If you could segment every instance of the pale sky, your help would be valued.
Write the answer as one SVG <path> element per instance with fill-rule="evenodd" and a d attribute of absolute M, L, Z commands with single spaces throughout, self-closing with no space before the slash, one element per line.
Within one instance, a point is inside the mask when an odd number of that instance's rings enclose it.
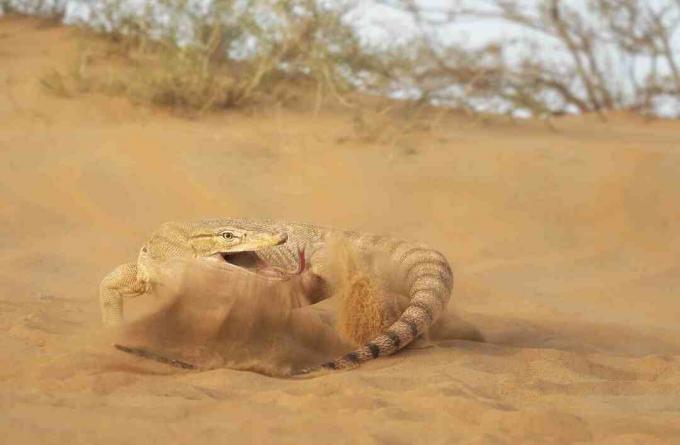
<path fill-rule="evenodd" d="M 404 40 L 416 32 L 416 23 L 409 14 L 379 3 L 389 3 L 389 1 L 361 0 L 356 12 L 352 17 L 352 21 L 366 38 L 375 43 Z M 442 41 L 449 42 L 467 42 L 471 44 L 478 44 L 501 38 L 514 38 L 527 32 L 517 26 L 500 20 L 478 19 L 441 28 L 437 34 Z M 416 0 L 417 4 L 425 9 L 438 10 L 444 10 L 458 4 L 479 8 L 486 2 L 482 0 Z M 656 10 L 668 4 L 670 0 L 645 0 L 644 4 Z M 572 8 L 584 10 L 589 0 L 568 0 L 565 4 Z M 515 4 L 522 4 L 531 10 L 546 0 L 516 0 Z M 676 40 L 680 48 L 680 32 Z"/>

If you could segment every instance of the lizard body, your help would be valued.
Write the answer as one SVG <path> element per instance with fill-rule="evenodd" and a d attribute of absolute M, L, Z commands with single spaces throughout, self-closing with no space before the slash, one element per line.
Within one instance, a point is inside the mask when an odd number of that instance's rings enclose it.
<path fill-rule="evenodd" d="M 379 277 L 395 292 L 408 297 L 408 305 L 398 318 L 382 332 L 359 348 L 323 365 L 327 369 L 348 368 L 378 357 L 393 354 L 427 331 L 445 309 L 450 298 L 453 282 L 452 270 L 443 254 L 421 244 L 389 237 L 339 230 L 304 224 L 234 218 L 199 221 L 195 223 L 165 223 L 141 249 L 137 263 L 121 265 L 105 278 L 100 285 L 100 298 L 103 320 L 108 326 L 122 322 L 122 303 L 124 298 L 145 293 L 153 284 L 154 263 L 176 256 L 215 258 L 235 266 L 281 279 L 309 267 L 313 277 L 319 277 L 323 283 L 329 282 L 324 258 L 330 239 L 341 239 L 348 244 L 354 255 L 367 261 L 380 261 L 388 265 L 389 277 Z M 310 301 L 314 302 L 332 295 L 333 289 L 325 289 L 313 280 L 306 289 Z"/>

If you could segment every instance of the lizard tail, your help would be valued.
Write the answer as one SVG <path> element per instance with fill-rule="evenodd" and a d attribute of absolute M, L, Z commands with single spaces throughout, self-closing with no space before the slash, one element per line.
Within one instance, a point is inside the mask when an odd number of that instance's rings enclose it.
<path fill-rule="evenodd" d="M 320 370 L 336 370 L 352 368 L 362 363 L 379 357 L 393 354 L 406 346 L 429 329 L 445 309 L 450 298 L 453 284 L 453 276 L 451 268 L 445 256 L 438 251 L 404 242 L 400 242 L 391 248 L 390 261 L 398 267 L 397 281 L 401 284 L 401 288 L 405 294 L 409 295 L 410 302 L 399 318 L 382 333 L 360 348 L 348 353 L 343 356 L 314 368 L 303 369 L 293 373 L 298 375 Z M 116 344 L 115 347 L 121 351 L 184 369 L 201 369 L 195 365 L 178 360 L 171 359 L 142 348 L 134 348 Z"/>
<path fill-rule="evenodd" d="M 117 349 L 124 352 L 144 358 L 148 359 L 172 366 L 177 368 L 186 369 L 199 369 L 197 366 L 180 360 L 172 359 L 143 348 L 131 347 L 118 344 L 112 345 Z"/>
<path fill-rule="evenodd" d="M 434 323 L 445 309 L 450 298 L 453 284 L 453 273 L 445 256 L 438 251 L 424 247 L 403 242 L 393 247 L 390 259 L 399 268 L 398 277 L 404 291 L 409 297 L 410 303 L 398 319 L 382 333 L 360 348 L 332 361 L 322 364 L 320 368 L 335 370 L 351 368 L 370 360 L 395 353 L 406 346 L 423 333 Z M 300 373 L 306 373 L 312 370 L 304 370 Z"/>

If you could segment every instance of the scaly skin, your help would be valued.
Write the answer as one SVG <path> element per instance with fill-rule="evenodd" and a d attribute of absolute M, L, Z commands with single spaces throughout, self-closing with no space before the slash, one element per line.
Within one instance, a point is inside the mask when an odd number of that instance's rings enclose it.
<path fill-rule="evenodd" d="M 156 281 L 155 266 L 173 258 L 207 258 L 224 253 L 230 253 L 254 251 L 284 243 L 287 238 L 286 233 L 264 229 L 252 230 L 230 223 L 231 220 L 214 220 L 191 223 L 168 222 L 162 225 L 141 249 L 136 263 L 129 263 L 119 266 L 106 276 L 100 284 L 100 303 L 103 323 L 107 326 L 115 326 L 123 322 L 123 299 L 138 296 L 149 291 Z"/>
<path fill-rule="evenodd" d="M 445 309 L 450 297 L 453 284 L 453 275 L 448 262 L 442 254 L 423 245 L 387 237 L 333 229 L 304 224 L 294 224 L 275 221 L 240 219 L 202 220 L 195 223 L 165 223 L 142 249 L 137 264 L 121 265 L 104 279 L 100 287 L 100 298 L 104 323 L 110 325 L 122 322 L 122 302 L 124 298 L 145 293 L 153 283 L 153 263 L 173 257 L 206 257 L 221 253 L 250 251 L 277 271 L 300 270 L 305 257 L 314 275 L 328 282 L 324 255 L 330 239 L 344 239 L 357 257 L 382 261 L 388 265 L 390 277 L 380 277 L 395 292 L 409 297 L 409 304 L 398 319 L 382 333 L 358 349 L 320 366 L 327 369 L 341 369 L 353 367 L 363 362 L 397 352 L 429 329 Z M 232 239 L 223 238 L 226 231 L 236 234 Z M 332 295 L 334 290 L 328 289 L 322 298 Z M 305 252 L 304 258 L 299 254 Z"/>

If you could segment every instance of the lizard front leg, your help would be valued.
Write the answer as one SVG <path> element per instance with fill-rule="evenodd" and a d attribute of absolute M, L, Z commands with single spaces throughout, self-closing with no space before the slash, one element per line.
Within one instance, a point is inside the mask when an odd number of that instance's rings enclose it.
<path fill-rule="evenodd" d="M 100 283 L 100 304 L 102 317 L 102 321 L 105 326 L 114 326 L 123 322 L 123 299 L 140 295 L 146 292 L 147 286 L 137 278 L 137 265 L 134 263 L 127 263 L 119 266 L 107 275 Z"/>

